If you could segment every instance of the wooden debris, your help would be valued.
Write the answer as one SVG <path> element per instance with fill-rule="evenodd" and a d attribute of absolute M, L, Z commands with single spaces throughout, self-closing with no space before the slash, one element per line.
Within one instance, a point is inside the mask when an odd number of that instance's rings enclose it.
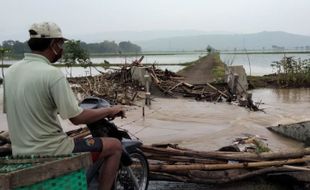
<path fill-rule="evenodd" d="M 82 94 L 82 98 L 86 96 L 96 96 L 104 98 L 111 102 L 132 105 L 136 98 L 139 90 L 140 92 L 145 86 L 138 86 L 139 82 L 133 80 L 130 71 L 133 66 L 140 67 L 138 66 L 143 66 L 142 61 L 144 57 L 142 56 L 139 60 L 135 60 L 130 64 L 125 64 L 125 65 L 111 73 L 101 73 L 101 75 L 84 77 L 69 78 L 69 82 L 74 86 L 75 91 Z M 227 83 L 220 83 L 190 84 L 184 81 L 184 77 L 180 76 L 175 73 L 168 70 L 164 70 L 156 69 L 154 65 L 150 67 L 145 67 L 153 82 L 152 88 L 156 88 L 164 94 L 173 97 L 183 96 L 184 97 L 193 98 L 198 101 L 220 102 L 226 100 L 227 102 L 236 101 L 237 96 L 230 91 Z M 247 108 L 253 111 L 259 111 L 258 107 L 252 101 L 251 97 L 246 97 L 245 99 L 240 98 L 239 105 Z"/>
<path fill-rule="evenodd" d="M 285 152 L 265 152 L 261 153 L 239 152 L 230 152 L 212 151 L 208 152 L 202 151 L 197 151 L 181 148 L 177 145 L 165 144 L 160 145 L 143 146 L 142 149 L 149 161 L 149 166 L 151 173 L 151 178 L 157 180 L 179 181 L 183 182 L 202 183 L 226 183 L 234 181 L 241 180 L 261 175 L 274 174 L 278 172 L 284 173 L 289 172 L 304 172 L 309 170 L 307 164 L 310 160 L 310 147 L 299 151 Z M 245 139 L 249 141 L 251 139 Z"/>
<path fill-rule="evenodd" d="M 148 160 L 150 172 L 151 180 L 161 180 L 176 181 L 196 183 L 226 183 L 234 181 L 246 179 L 252 177 L 264 175 L 288 174 L 292 174 L 292 172 L 309 172 L 310 168 L 308 164 L 310 161 L 310 148 L 305 148 L 300 150 L 285 152 L 238 152 L 216 151 L 197 151 L 181 147 L 176 144 L 156 144 L 152 145 L 143 145 L 141 148 Z M 67 132 L 67 135 L 74 138 L 83 138 L 91 134 L 87 127 L 85 127 Z M 247 137 L 238 137 L 234 143 L 252 143 L 259 139 L 264 140 L 266 139 L 256 136 L 247 135 Z M 11 148 L 9 142 L 4 146 L 0 146 L 0 156 L 11 155 Z M 296 174 L 295 177 L 304 181 L 310 180 Z"/>

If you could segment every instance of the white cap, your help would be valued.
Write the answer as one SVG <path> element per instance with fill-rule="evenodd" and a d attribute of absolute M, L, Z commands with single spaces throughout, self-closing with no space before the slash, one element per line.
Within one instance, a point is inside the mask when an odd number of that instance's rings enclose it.
<path fill-rule="evenodd" d="M 65 40 L 66 40 L 63 36 L 60 27 L 58 27 L 55 23 L 51 22 L 43 22 L 41 23 L 35 23 L 31 26 L 29 30 L 30 38 L 61 38 Z"/>

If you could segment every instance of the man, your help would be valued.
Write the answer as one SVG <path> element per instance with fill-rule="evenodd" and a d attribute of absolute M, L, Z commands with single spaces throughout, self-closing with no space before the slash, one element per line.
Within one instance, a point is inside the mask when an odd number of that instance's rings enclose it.
<path fill-rule="evenodd" d="M 23 60 L 11 66 L 7 71 L 5 76 L 4 85 L 5 92 L 4 95 L 5 111 L 7 115 L 8 124 L 12 146 L 13 155 L 28 155 L 33 154 L 42 155 L 50 155 L 69 154 L 73 152 L 100 152 L 100 157 L 104 159 L 100 177 L 100 189 L 111 189 L 115 177 L 118 169 L 122 150 L 120 142 L 116 139 L 112 138 L 93 138 L 75 141 L 66 135 L 61 126 L 57 116 L 58 114 L 64 119 L 69 119 L 74 125 L 92 123 L 106 117 L 113 118 L 119 116 L 125 116 L 122 107 L 118 106 L 108 108 L 94 109 L 83 109 L 79 107 L 74 95 L 65 77 L 62 72 L 51 64 L 60 59 L 63 53 L 63 47 L 65 39 L 62 35 L 60 28 L 54 23 L 47 22 L 32 24 L 29 31 L 30 37 L 28 44 L 33 53 L 26 54 Z"/>

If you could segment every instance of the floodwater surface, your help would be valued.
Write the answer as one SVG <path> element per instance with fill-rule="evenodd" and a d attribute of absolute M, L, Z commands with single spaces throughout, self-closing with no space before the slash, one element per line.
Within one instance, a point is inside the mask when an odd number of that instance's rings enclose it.
<path fill-rule="evenodd" d="M 190 99 L 180 99 L 154 98 L 151 107 L 145 107 L 145 117 L 142 116 L 142 111 L 143 101 L 137 103 L 137 106 L 126 107 L 128 110 L 126 119 L 116 119 L 115 122 L 119 127 L 126 129 L 133 135 L 141 139 L 145 144 L 162 143 L 176 143 L 188 148 L 192 148 L 198 150 L 215 150 L 223 146 L 230 145 L 235 138 L 248 134 L 257 135 L 267 139 L 266 142 L 272 150 L 277 151 L 291 149 L 301 148 L 303 144 L 293 140 L 280 136 L 269 131 L 266 127 L 281 124 L 291 123 L 310 120 L 309 110 L 310 108 L 310 89 L 282 89 L 278 90 L 272 89 L 259 89 L 252 91 L 254 101 L 260 102 L 260 107 L 265 111 L 253 112 L 233 104 L 229 104 L 225 102 L 219 103 L 200 102 Z M 6 116 L 2 112 L 0 115 L 0 130 L 7 130 Z M 77 128 L 68 121 L 62 121 L 64 129 L 67 130 Z M 2 111 L 2 87 L 0 90 L 0 108 Z"/>

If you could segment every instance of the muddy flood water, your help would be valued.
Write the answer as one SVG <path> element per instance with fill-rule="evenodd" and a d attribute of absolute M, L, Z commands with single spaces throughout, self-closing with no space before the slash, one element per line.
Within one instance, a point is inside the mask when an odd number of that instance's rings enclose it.
<path fill-rule="evenodd" d="M 281 124 L 310 120 L 310 116 L 309 112 L 310 106 L 310 89 L 282 89 L 278 90 L 272 89 L 258 89 L 252 91 L 254 101 L 261 102 L 260 108 L 264 108 L 264 112 L 252 112 L 236 105 L 232 105 L 225 102 L 221 103 L 198 102 L 190 99 L 181 99 L 155 98 L 150 108 L 145 106 L 145 117 L 142 117 L 142 109 L 143 101 L 137 103 L 137 106 L 126 107 L 128 110 L 126 119 L 116 119 L 115 122 L 118 126 L 126 129 L 139 138 L 146 144 L 161 143 L 176 143 L 188 148 L 199 150 L 215 150 L 223 146 L 230 145 L 235 138 L 247 134 L 258 135 L 267 139 L 268 146 L 274 151 L 301 148 L 303 144 L 280 136 L 269 131 L 265 127 Z M 7 124 L 5 115 L 1 111 L 0 118 L 0 130 L 7 130 Z M 77 128 L 68 121 L 62 121 L 65 130 Z M 2 98 L 3 90 L 1 86 L 0 91 L 0 108 L 2 111 L 3 103 Z"/>
<path fill-rule="evenodd" d="M 269 89 L 259 89 L 252 91 L 253 99 L 258 102 L 262 102 L 259 108 L 264 108 L 264 112 L 252 112 L 236 105 L 231 105 L 225 102 L 219 103 L 198 102 L 190 99 L 179 99 L 155 98 L 150 108 L 145 107 L 145 117 L 142 117 L 142 109 L 143 101 L 137 103 L 137 106 L 133 106 L 127 107 L 127 119 L 116 119 L 115 122 L 118 126 L 126 129 L 133 135 L 141 139 L 145 144 L 162 143 L 176 143 L 181 145 L 181 146 L 197 150 L 216 150 L 223 146 L 230 145 L 235 138 L 247 134 L 258 135 L 267 139 L 270 150 L 277 151 L 303 148 L 303 144 L 275 134 L 266 129 L 266 127 L 281 124 L 310 120 L 309 110 L 310 108 L 310 89 L 283 89 L 279 90 Z M 151 181 L 148 189 L 153 190 L 190 190 L 195 189 L 200 190 L 246 190 L 250 189 L 261 190 L 277 190 L 292 189 L 283 184 L 277 182 L 255 181 L 247 181 L 249 180 L 231 184 L 217 185 L 183 183 L 179 182 Z M 6 116 L 1 111 L 0 116 L 0 130 L 7 130 Z M 76 129 L 69 121 L 61 121 L 65 130 Z M 3 106 L 2 96 L 3 92 L 0 87 L 0 110 Z"/>

